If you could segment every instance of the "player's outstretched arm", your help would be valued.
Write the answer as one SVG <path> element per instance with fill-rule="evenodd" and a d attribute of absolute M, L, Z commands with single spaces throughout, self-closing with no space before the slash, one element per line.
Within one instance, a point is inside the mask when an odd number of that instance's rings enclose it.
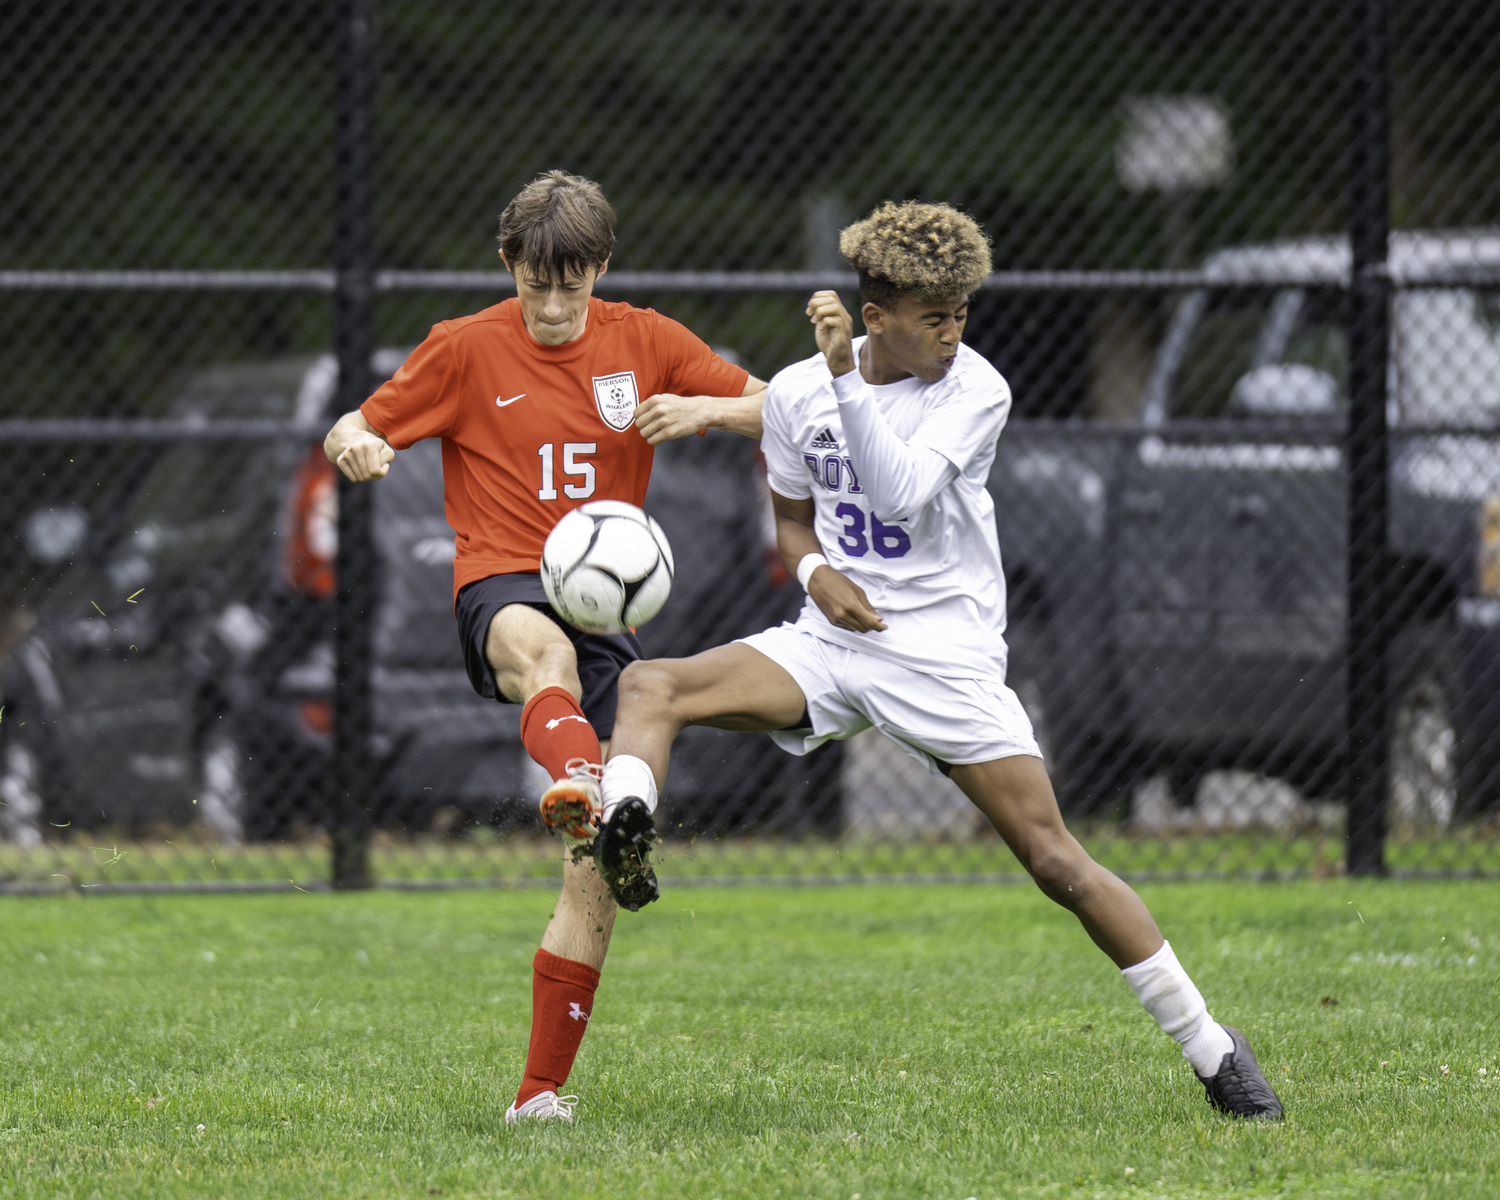
<path fill-rule="evenodd" d="M 871 604 L 862 588 L 824 561 L 812 571 L 805 584 L 809 595 L 833 625 L 856 632 L 884 631 L 887 627 Z M 812 498 L 792 499 L 773 491 L 772 496 L 776 520 L 778 549 L 789 571 L 795 576 L 804 557 L 811 554 L 823 557 L 813 526 L 815 506 Z"/>
<path fill-rule="evenodd" d="M 324 448 L 327 456 L 350 481 L 362 482 L 385 477 L 395 453 L 379 432 L 373 429 L 358 409 L 345 414 L 337 421 L 325 439 Z"/>
<path fill-rule="evenodd" d="M 761 408 L 767 383 L 753 377 L 748 378 L 740 397 L 692 396 L 658 392 L 636 408 L 635 421 L 638 431 L 652 445 L 684 437 L 711 428 L 758 439 L 762 432 Z"/>

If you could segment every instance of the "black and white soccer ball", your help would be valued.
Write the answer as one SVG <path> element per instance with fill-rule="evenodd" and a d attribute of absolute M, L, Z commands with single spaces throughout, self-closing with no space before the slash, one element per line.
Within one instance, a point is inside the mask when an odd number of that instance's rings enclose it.
<path fill-rule="evenodd" d="M 673 555 L 661 525 L 637 507 L 623 501 L 605 500 L 589 502 L 560 518 L 546 539 L 541 560 L 541 579 L 549 603 L 562 618 L 575 627 L 588 633 L 618 633 L 644 624 L 659 612 L 670 592 L 674 571 Z"/>

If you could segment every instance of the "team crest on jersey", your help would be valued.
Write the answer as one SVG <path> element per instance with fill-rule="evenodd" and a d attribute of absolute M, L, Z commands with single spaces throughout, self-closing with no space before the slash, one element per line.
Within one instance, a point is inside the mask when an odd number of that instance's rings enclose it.
<path fill-rule="evenodd" d="M 597 407 L 601 417 L 612 429 L 622 432 L 631 425 L 635 408 L 639 405 L 637 386 L 633 372 L 629 371 L 607 376 L 592 378 Z"/>

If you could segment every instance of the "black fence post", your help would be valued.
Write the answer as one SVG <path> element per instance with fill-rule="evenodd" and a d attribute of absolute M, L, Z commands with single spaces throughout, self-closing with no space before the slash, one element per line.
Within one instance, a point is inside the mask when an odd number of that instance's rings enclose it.
<path fill-rule="evenodd" d="M 339 412 L 351 411 L 369 395 L 374 332 L 374 128 L 376 89 L 375 0 L 341 0 L 338 9 L 335 338 L 339 372 L 336 401 Z M 370 792 L 373 779 L 370 742 L 372 728 L 371 665 L 374 570 L 371 519 L 373 495 L 369 484 L 353 484 L 340 476 L 339 493 L 335 650 L 334 771 L 331 878 L 335 888 L 363 888 L 374 883 L 370 857 Z"/>
<path fill-rule="evenodd" d="M 1350 875 L 1376 875 L 1383 872 L 1389 771 L 1387 648 L 1390 639 L 1387 558 L 1388 489 L 1387 398 L 1391 285 L 1387 259 L 1389 239 L 1389 0 L 1354 0 L 1350 202 L 1351 280 L 1349 319 L 1349 411 L 1346 452 L 1348 471 L 1347 685 L 1346 746 L 1348 815 L 1346 865 Z"/>

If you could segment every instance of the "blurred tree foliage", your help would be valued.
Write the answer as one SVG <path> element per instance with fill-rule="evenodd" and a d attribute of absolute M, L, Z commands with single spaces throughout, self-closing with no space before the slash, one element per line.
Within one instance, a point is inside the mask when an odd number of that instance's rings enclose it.
<path fill-rule="evenodd" d="M 1116 180 L 1112 155 L 1124 96 L 1163 92 L 1211 95 L 1231 114 L 1238 159 L 1229 183 L 1187 200 L 1192 256 L 1218 245 L 1340 228 L 1348 118 L 1347 4 L 1342 0 L 1078 0 L 740 0 L 510 0 L 380 0 L 379 212 L 383 266 L 494 268 L 494 219 L 506 199 L 536 171 L 558 166 L 600 178 L 621 212 L 618 267 L 759 269 L 827 261 L 829 212 L 852 217 L 887 196 L 955 199 L 987 224 L 1002 267 L 1154 266 L 1164 261 L 1166 206 L 1157 195 L 1130 196 Z M 307 267 L 331 260 L 335 8 L 331 0 L 13 0 L 0 11 L 0 72 L 7 81 L 0 194 L 0 267 Z M 0 298 L 0 325 L 13 366 L 0 400 L 5 412 L 139 410 L 173 372 L 193 363 L 322 348 L 329 335 L 324 297 L 26 296 Z M 1395 203 L 1398 222 L 1423 226 L 1500 224 L 1500 11 L 1486 0 L 1395 0 Z M 655 298 L 767 372 L 802 349 L 787 301 Z M 382 339 L 410 342 L 434 319 L 483 304 L 473 294 L 383 301 Z M 1066 301 L 1035 335 L 1070 354 L 1092 302 Z M 1026 338 L 1026 313 L 1011 306 L 991 339 Z"/>

